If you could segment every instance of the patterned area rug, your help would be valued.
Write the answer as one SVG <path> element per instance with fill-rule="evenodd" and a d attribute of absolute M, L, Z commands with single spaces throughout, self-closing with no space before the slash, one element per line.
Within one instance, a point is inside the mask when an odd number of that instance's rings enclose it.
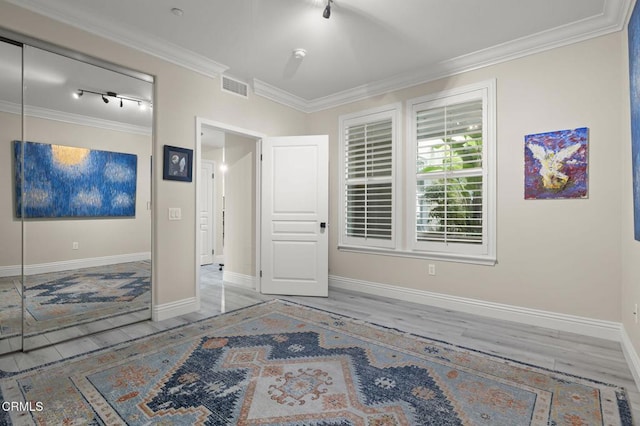
<path fill-rule="evenodd" d="M 151 300 L 150 283 L 150 263 L 141 261 L 36 275 L 26 277 L 26 288 L 25 299 L 26 303 L 25 334 L 32 335 L 101 318 L 148 309 Z"/>
<path fill-rule="evenodd" d="M 624 389 L 499 358 L 292 303 L 271 301 L 201 321 L 68 360 L 12 375 L 6 373 L 0 384 L 3 400 L 12 403 L 25 402 L 30 410 L 0 412 L 0 424 L 61 424 L 266 425 L 353 426 L 433 425 L 632 425 L 632 418 Z"/>
<path fill-rule="evenodd" d="M 0 339 L 20 335 L 22 331 L 22 303 L 20 294 L 17 289 L 17 285 L 14 281 L 18 279 L 17 277 L 0 277 Z"/>

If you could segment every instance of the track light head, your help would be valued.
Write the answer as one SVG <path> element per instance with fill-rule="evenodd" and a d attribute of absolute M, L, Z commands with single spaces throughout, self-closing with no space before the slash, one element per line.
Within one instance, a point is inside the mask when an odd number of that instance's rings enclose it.
<path fill-rule="evenodd" d="M 323 16 L 325 19 L 329 19 L 331 15 L 331 4 L 332 0 L 328 0 L 327 5 L 324 10 L 323 12 Z"/>
<path fill-rule="evenodd" d="M 104 96 L 106 95 L 102 95 L 102 99 L 104 103 L 109 103 L 109 99 Z"/>
<path fill-rule="evenodd" d="M 120 98 L 120 108 L 124 107 L 123 106 L 123 100 L 124 99 Z"/>
<path fill-rule="evenodd" d="M 83 97 L 84 91 L 82 90 L 77 90 L 77 91 L 72 94 L 72 95 L 75 99 L 79 99 L 82 95 Z"/>

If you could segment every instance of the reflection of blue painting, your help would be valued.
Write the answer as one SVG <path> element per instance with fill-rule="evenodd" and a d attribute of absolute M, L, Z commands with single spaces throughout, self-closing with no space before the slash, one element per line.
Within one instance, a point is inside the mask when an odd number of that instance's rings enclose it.
<path fill-rule="evenodd" d="M 632 154 L 633 186 L 634 214 L 634 228 L 635 240 L 640 241 L 640 57 L 640 6 L 636 3 L 629 22 L 628 29 L 628 33 L 629 41 L 628 46 L 629 50 L 630 84 L 631 118 Z"/>
<path fill-rule="evenodd" d="M 16 216 L 29 218 L 56 217 L 86 217 L 135 216 L 137 160 L 136 155 L 57 145 L 14 141 L 14 151 L 16 168 Z M 20 186 L 20 167 L 21 147 L 24 147 L 24 180 Z"/>

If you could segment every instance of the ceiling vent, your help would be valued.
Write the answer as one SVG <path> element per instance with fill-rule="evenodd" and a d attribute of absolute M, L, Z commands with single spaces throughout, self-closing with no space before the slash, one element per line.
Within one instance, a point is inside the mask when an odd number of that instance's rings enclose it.
<path fill-rule="evenodd" d="M 241 96 L 248 99 L 248 85 L 240 81 L 230 78 L 226 76 L 222 76 L 222 89 L 223 91 Z"/>

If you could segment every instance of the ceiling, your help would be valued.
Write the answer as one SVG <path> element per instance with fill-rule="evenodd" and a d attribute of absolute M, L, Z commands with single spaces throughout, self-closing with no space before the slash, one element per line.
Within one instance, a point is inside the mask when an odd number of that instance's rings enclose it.
<path fill-rule="evenodd" d="M 623 28 L 632 0 L 334 0 L 330 20 L 321 17 L 327 0 L 5 0 L 213 77 L 224 74 L 248 83 L 257 94 L 308 112 L 315 111 L 385 92 L 617 31 Z M 307 56 L 297 60 L 292 53 L 295 48 L 305 48 Z M 172 13 L 172 8 L 182 9 L 182 16 Z"/>

